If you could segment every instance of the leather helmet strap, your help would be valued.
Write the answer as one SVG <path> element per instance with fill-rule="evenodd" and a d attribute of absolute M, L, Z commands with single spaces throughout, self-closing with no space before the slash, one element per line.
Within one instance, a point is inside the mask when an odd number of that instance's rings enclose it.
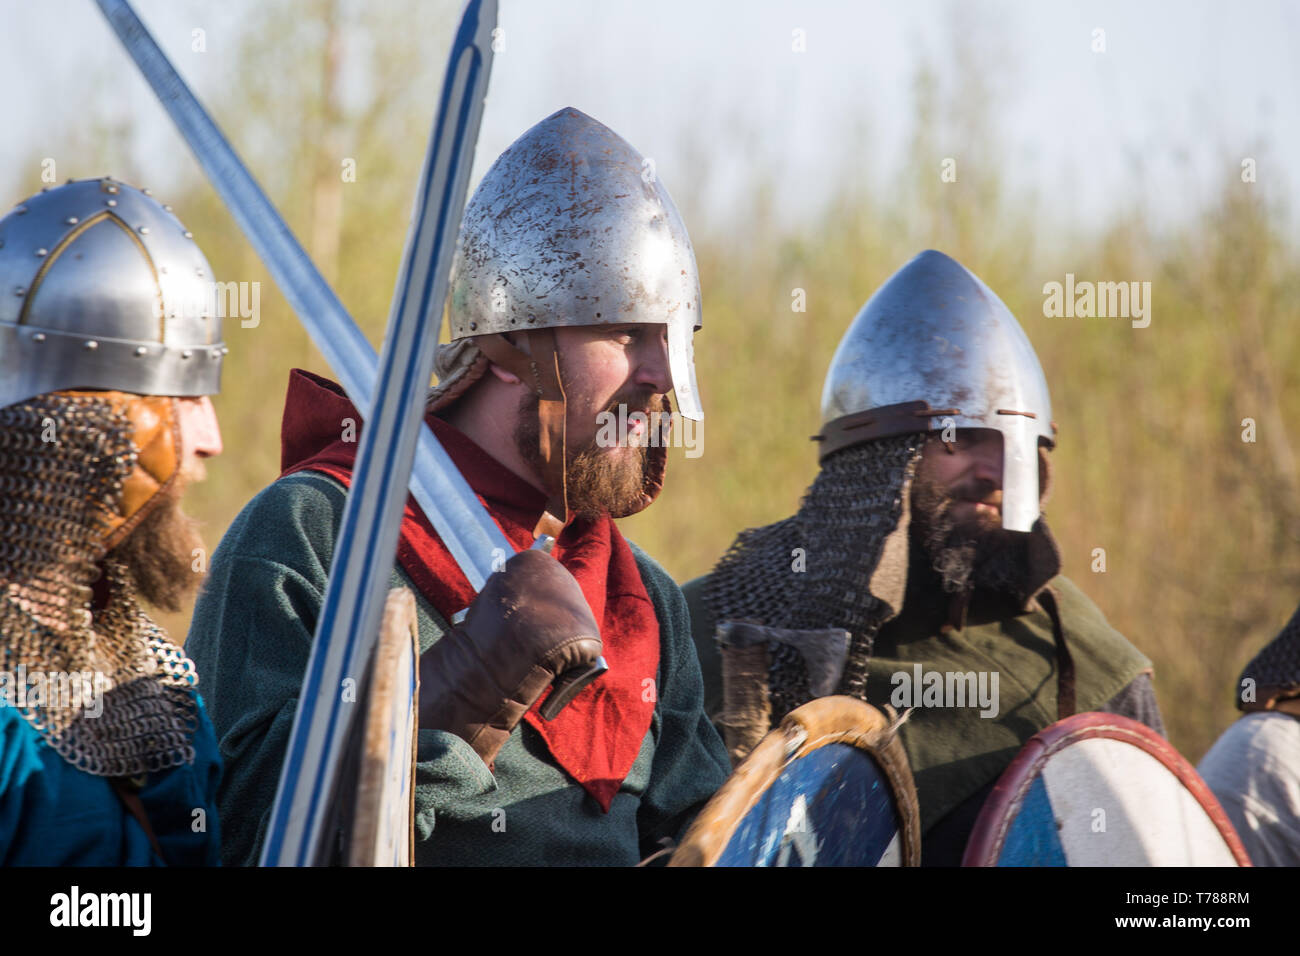
<path fill-rule="evenodd" d="M 567 520 L 567 399 L 563 386 L 553 328 L 529 330 L 529 340 L 536 363 L 543 371 L 544 385 L 539 388 L 539 451 L 546 488 L 559 490 L 552 495 L 534 530 L 534 536 L 547 535 L 557 538 Z"/>
<path fill-rule="evenodd" d="M 519 378 L 534 391 L 538 398 L 539 440 L 539 458 L 544 484 L 549 489 L 560 489 L 550 498 L 533 534 L 557 537 L 567 519 L 566 442 L 566 397 L 562 383 L 553 328 L 526 330 L 531 355 L 512 344 L 502 333 L 479 336 L 476 343 L 490 361 Z"/>

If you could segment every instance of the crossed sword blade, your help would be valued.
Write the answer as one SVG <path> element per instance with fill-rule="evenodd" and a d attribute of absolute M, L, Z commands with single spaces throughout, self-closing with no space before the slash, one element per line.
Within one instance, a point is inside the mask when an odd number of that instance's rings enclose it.
<path fill-rule="evenodd" d="M 294 308 L 356 407 L 368 409 L 326 593 L 261 857 L 262 865 L 310 865 L 327 861 L 326 822 L 338 784 L 339 767 L 362 693 L 365 670 L 375 644 L 408 488 L 477 592 L 492 572 L 492 563 L 515 551 L 423 421 L 424 397 L 431 374 L 454 243 L 463 209 L 492 61 L 491 35 L 497 20 L 497 0 L 468 0 L 452 47 L 377 373 L 374 351 L 239 158 L 144 27 L 127 0 L 95 0 L 189 144 L 204 171 Z M 354 680 L 353 703 L 343 699 L 344 680 Z"/>

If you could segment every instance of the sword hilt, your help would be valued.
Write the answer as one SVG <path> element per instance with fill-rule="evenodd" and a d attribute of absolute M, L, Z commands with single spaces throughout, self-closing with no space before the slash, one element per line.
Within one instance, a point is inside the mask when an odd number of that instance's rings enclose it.
<path fill-rule="evenodd" d="M 538 711 L 547 722 L 554 719 L 582 690 L 609 669 L 603 654 L 589 665 L 572 668 L 559 675 L 552 684 L 552 691 Z"/>

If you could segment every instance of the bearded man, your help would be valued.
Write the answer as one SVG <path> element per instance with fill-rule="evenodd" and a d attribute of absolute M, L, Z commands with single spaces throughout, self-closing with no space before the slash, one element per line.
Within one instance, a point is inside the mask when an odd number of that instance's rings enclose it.
<path fill-rule="evenodd" d="M 143 602 L 174 612 L 198 584 L 193 552 L 203 544 L 178 504 L 187 482 L 203 478 L 202 458 L 221 453 L 221 438 L 209 395 L 218 391 L 224 348 L 209 266 L 183 225 L 146 193 L 109 179 L 74 182 L 30 197 L 0 222 L 0 435 L 0 527 L 5 535 L 0 553 L 0 648 L 0 865 L 212 865 L 220 861 L 216 799 L 220 770 L 215 734 L 198 694 L 195 667 L 144 610 Z"/>
<path fill-rule="evenodd" d="M 1012 314 L 980 280 L 948 256 L 927 250 L 903 267 L 866 304 L 840 342 L 825 383 L 819 444 L 821 469 L 795 516 L 742 533 L 710 574 L 685 585 L 707 686 L 707 707 L 727 735 L 734 760 L 754 744 L 753 690 L 739 673 L 722 674 L 726 659 L 716 640 L 753 639 L 754 625 L 767 629 L 767 673 L 760 674 L 761 732 L 818 693 L 840 693 L 911 712 L 899 731 L 916 781 L 922 823 L 922 865 L 958 865 L 976 815 L 1000 773 L 1033 734 L 1076 709 L 1125 713 L 1163 732 L 1152 686 L 1150 662 L 1107 624 L 1101 612 L 1060 571 L 1060 553 L 1039 511 L 1050 485 L 1047 452 L 1056 443 L 1047 386 L 1033 349 Z"/>
<path fill-rule="evenodd" d="M 526 549 L 505 563 L 477 596 L 417 505 L 408 500 L 392 582 L 416 592 L 421 656 L 415 796 L 415 856 L 417 864 L 634 864 L 676 837 L 727 775 L 726 753 L 703 711 L 702 688 L 682 593 L 657 563 L 624 540 L 611 520 L 648 507 L 661 487 L 667 450 L 660 427 L 670 406 L 665 394 L 674 387 L 682 413 L 699 417 L 690 341 L 701 319 L 698 277 L 688 235 L 662 183 L 644 179 L 642 156 L 609 129 L 575 109 L 563 109 L 529 130 L 499 157 L 467 205 L 448 298 L 452 343 L 440 348 L 426 421 L 515 548 L 529 549 L 540 534 L 554 535 L 553 559 Z M 211 684 L 214 716 L 228 770 L 221 797 L 227 862 L 252 864 L 258 859 L 313 638 L 355 454 L 358 414 L 332 382 L 297 370 L 291 377 L 283 424 L 283 476 L 244 508 L 214 556 L 209 585 L 198 603 L 187 646 Z M 537 712 L 548 682 L 572 667 L 591 667 L 602 653 L 609 668 L 549 721 Z M 610 410 L 628 417 L 630 433 L 644 440 L 607 448 L 598 439 Z"/>

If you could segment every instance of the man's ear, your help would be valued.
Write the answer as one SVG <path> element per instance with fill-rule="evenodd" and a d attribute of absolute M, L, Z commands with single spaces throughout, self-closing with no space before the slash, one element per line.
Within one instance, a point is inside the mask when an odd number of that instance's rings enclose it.
<path fill-rule="evenodd" d="M 489 362 L 488 368 L 493 375 L 503 383 L 512 385 L 517 384 L 521 384 L 521 379 L 512 373 L 494 363 Z"/>

